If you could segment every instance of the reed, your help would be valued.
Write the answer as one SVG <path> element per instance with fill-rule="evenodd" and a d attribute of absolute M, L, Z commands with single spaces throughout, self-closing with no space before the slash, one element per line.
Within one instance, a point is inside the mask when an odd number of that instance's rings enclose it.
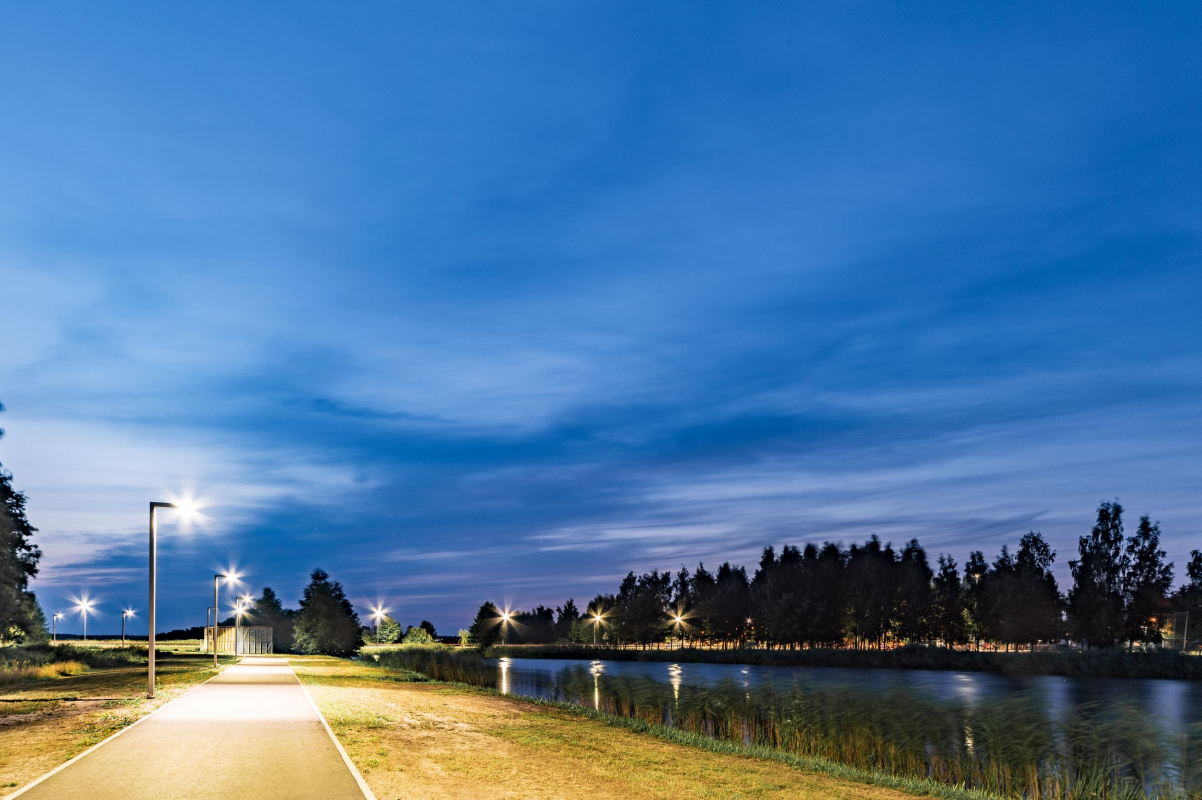
<path fill-rule="evenodd" d="M 146 663 L 146 648 L 130 647 L 95 648 L 67 645 L 35 645 L 27 647 L 6 646 L 0 649 L 0 683 L 12 683 L 75 675 L 90 668 L 99 669 Z"/>
<path fill-rule="evenodd" d="M 381 667 L 396 670 L 408 670 L 422 674 L 434 680 L 461 683 L 477 686 L 490 686 L 496 683 L 496 667 L 486 663 L 476 650 L 455 650 L 439 645 L 407 645 L 374 652 L 362 657 L 374 659 Z"/>
<path fill-rule="evenodd" d="M 663 725 L 697 736 L 837 763 L 858 769 L 897 777 L 933 780 L 943 785 L 1009 797 L 1060 800 L 1132 800 L 1202 798 L 1202 725 L 1170 738 L 1146 717 L 1118 704 L 1081 706 L 1070 719 L 1057 720 L 1044 713 L 1032 697 L 1021 697 L 974 705 L 939 701 L 900 691 L 877 693 L 848 687 L 804 686 L 747 688 L 728 681 L 711 686 L 673 686 L 645 677 L 594 675 L 581 666 L 564 670 L 547 688 L 554 699 L 652 725 Z M 425 648 L 394 650 L 381 654 L 380 666 L 413 670 L 435 679 L 485 686 L 497 685 L 497 668 L 470 651 Z"/>
<path fill-rule="evenodd" d="M 0 684 L 18 683 L 27 681 L 69 676 L 78 674 L 87 670 L 87 666 L 77 661 L 52 662 L 45 664 L 36 664 L 26 661 L 0 661 Z"/>

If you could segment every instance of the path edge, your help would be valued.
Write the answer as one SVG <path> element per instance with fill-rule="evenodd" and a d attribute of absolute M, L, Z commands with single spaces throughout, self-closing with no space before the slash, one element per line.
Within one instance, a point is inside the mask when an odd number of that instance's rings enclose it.
<path fill-rule="evenodd" d="M 221 675 L 222 671 L 218 672 L 199 684 L 195 685 L 179 696 L 171 700 L 143 716 L 131 724 L 126 726 L 67 761 L 22 787 L 0 799 L 1 800 L 13 800 L 109 742 L 140 724 L 187 695 Z"/>
<path fill-rule="evenodd" d="M 288 662 L 289 669 L 300 686 L 306 698 L 312 707 L 358 785 L 366 800 L 378 800 L 335 735 L 324 716 L 310 694 L 307 688 L 296 673 L 292 665 Z M 9 800 L 7 797 L 2 800 Z"/>

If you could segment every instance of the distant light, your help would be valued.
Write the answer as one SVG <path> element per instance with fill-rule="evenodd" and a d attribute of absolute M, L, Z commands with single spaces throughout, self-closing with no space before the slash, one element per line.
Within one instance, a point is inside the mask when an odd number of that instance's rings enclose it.
<path fill-rule="evenodd" d="M 122 612 L 124 617 L 130 618 L 135 616 L 135 610 L 127 609 Z"/>

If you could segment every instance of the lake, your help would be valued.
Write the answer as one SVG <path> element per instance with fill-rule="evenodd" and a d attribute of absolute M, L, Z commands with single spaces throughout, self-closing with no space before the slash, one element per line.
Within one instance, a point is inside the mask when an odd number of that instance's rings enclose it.
<path fill-rule="evenodd" d="M 1202 722 L 1202 681 L 1044 676 L 1008 676 L 1001 673 L 744 665 L 732 664 L 504 658 L 489 660 L 496 668 L 496 688 L 503 692 L 549 699 L 562 699 L 561 688 L 570 674 L 581 669 L 595 677 L 614 676 L 649 678 L 675 688 L 713 686 L 725 681 L 750 689 L 768 684 L 780 689 L 792 686 L 848 686 L 872 693 L 901 689 L 936 700 L 956 700 L 971 707 L 985 701 L 1021 695 L 1035 698 L 1050 716 L 1065 718 L 1086 705 L 1119 702 L 1150 718 L 1156 718 L 1167 733 L 1178 732 L 1188 725 Z M 599 708 L 601 697 L 597 691 L 593 701 Z"/>

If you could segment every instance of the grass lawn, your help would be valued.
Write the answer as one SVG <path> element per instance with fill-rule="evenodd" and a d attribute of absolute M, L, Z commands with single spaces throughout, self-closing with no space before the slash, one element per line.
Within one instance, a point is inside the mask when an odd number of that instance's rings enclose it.
<path fill-rule="evenodd" d="M 86 670 L 73 675 L 0 684 L 0 797 L 54 768 L 213 675 L 211 655 L 160 652 L 156 661 L 157 695 L 154 701 L 146 700 L 146 665 Z"/>
<path fill-rule="evenodd" d="M 290 657 L 290 661 L 378 799 L 489 797 L 551 798 L 579 797 L 598 798 L 804 798 L 881 800 L 913 797 L 897 791 L 800 770 L 783 763 L 740 755 L 718 754 L 636 733 L 560 709 L 536 705 L 461 686 L 407 681 L 395 673 L 335 658 Z"/>

